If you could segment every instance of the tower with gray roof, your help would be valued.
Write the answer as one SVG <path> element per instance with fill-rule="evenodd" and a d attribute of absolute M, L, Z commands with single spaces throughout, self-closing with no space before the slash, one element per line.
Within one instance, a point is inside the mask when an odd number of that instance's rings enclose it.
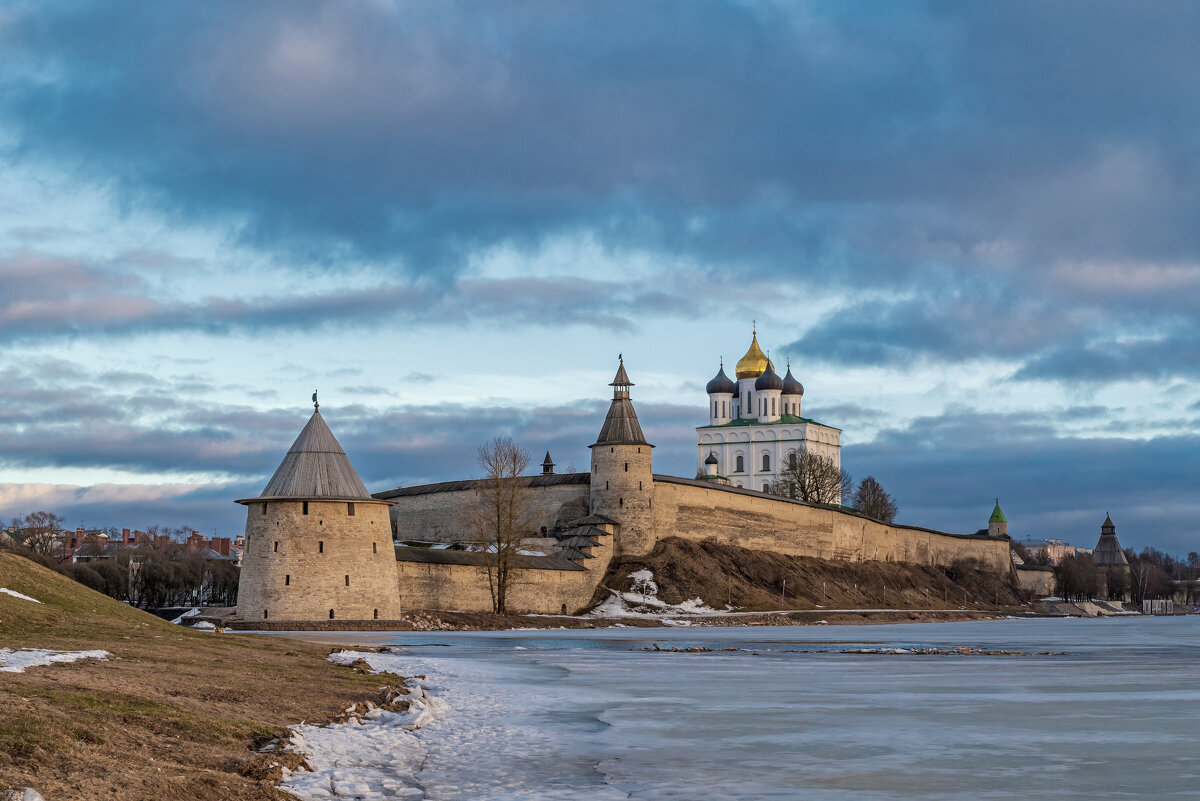
<path fill-rule="evenodd" d="M 652 446 L 646 441 L 630 396 L 630 388 L 634 385 L 627 374 L 622 359 L 614 379 L 610 384 L 614 389 L 612 401 L 596 442 L 591 445 L 591 471 L 589 494 L 590 514 L 605 516 L 616 522 L 619 527 L 615 540 L 616 553 L 648 553 L 654 543 L 655 534 L 653 503 L 654 489 L 652 463 Z"/>
<path fill-rule="evenodd" d="M 390 503 L 372 497 L 317 408 L 258 497 L 236 501 L 247 507 L 246 539 L 239 582 L 238 616 L 247 621 L 289 621 L 398 619 L 400 613 L 396 563 L 388 511 Z"/>

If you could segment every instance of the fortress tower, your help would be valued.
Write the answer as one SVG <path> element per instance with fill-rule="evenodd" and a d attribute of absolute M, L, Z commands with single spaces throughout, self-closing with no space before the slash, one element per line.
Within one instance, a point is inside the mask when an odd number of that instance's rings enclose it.
<path fill-rule="evenodd" d="M 613 380 L 614 393 L 606 418 L 596 442 L 591 447 L 591 475 L 589 495 L 590 512 L 607 517 L 619 524 L 615 545 L 616 554 L 641 554 L 650 552 L 655 539 L 653 504 L 652 446 L 645 439 L 630 397 L 630 381 L 622 361 Z"/>
<path fill-rule="evenodd" d="M 989 519 L 987 532 L 989 536 L 997 537 L 1008 536 L 1006 517 L 1001 509 L 997 498 L 994 509 Z"/>
<path fill-rule="evenodd" d="M 247 507 L 246 541 L 239 582 L 238 616 L 247 621 L 278 620 L 350 620 L 397 619 L 400 613 L 396 563 L 388 512 L 390 502 L 373 499 L 317 409 L 311 417 L 259 497 L 236 501 Z"/>

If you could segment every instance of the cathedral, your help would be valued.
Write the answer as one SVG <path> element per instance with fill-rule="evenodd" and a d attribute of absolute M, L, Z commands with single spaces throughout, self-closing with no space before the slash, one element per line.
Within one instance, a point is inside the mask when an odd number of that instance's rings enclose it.
<path fill-rule="evenodd" d="M 804 451 L 829 458 L 840 468 L 840 430 L 801 416 L 804 387 L 793 375 L 789 364 L 783 378 L 778 375 L 772 362 L 759 346 L 755 327 L 749 349 L 736 365 L 736 382 L 726 375 L 722 362 L 718 373 L 707 385 L 709 423 L 697 428 L 698 475 L 737 487 L 766 491 L 778 480 L 789 461 Z"/>

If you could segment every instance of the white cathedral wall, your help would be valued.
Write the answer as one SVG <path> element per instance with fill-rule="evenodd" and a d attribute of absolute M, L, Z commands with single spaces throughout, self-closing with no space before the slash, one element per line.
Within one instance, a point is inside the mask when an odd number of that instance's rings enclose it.
<path fill-rule="evenodd" d="M 697 470 L 703 472 L 703 462 L 712 451 L 719 459 L 718 474 L 727 478 L 732 486 L 763 491 L 763 485 L 777 480 L 789 454 L 806 448 L 812 453 L 832 459 L 840 468 L 840 432 L 830 427 L 817 424 L 782 424 L 732 427 L 728 429 L 698 429 Z M 737 456 L 743 456 L 743 471 L 736 471 Z M 764 455 L 769 456 L 769 470 L 762 469 Z"/>

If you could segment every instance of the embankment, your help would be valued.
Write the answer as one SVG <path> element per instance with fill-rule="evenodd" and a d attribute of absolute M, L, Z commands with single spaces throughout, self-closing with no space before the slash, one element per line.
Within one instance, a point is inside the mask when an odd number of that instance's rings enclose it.
<path fill-rule="evenodd" d="M 252 635 L 226 635 L 186 630 L 114 600 L 15 554 L 0 552 L 0 585 L 39 602 L 0 592 L 0 648 L 101 649 L 112 653 L 111 658 L 29 668 L 25 673 L 4 673 L 0 693 L 0 788 L 32 786 L 48 799 L 235 799 L 243 801 L 284 798 L 260 760 L 254 760 L 254 745 L 285 733 L 288 724 L 328 720 L 352 703 L 377 697 L 379 680 L 329 663 L 327 646 Z"/>
<path fill-rule="evenodd" d="M 615 558 L 596 597 L 597 602 L 608 596 L 608 588 L 624 592 L 634 590 L 630 574 L 643 568 L 652 571 L 660 600 L 674 605 L 697 597 L 718 610 L 730 605 L 745 610 L 849 608 L 930 609 L 972 607 L 983 609 L 1004 609 L 1021 607 L 1022 599 L 1008 576 L 989 570 L 967 560 L 946 567 L 877 561 L 833 561 L 753 550 L 709 540 L 696 541 L 679 538 L 661 539 L 647 556 Z"/>

